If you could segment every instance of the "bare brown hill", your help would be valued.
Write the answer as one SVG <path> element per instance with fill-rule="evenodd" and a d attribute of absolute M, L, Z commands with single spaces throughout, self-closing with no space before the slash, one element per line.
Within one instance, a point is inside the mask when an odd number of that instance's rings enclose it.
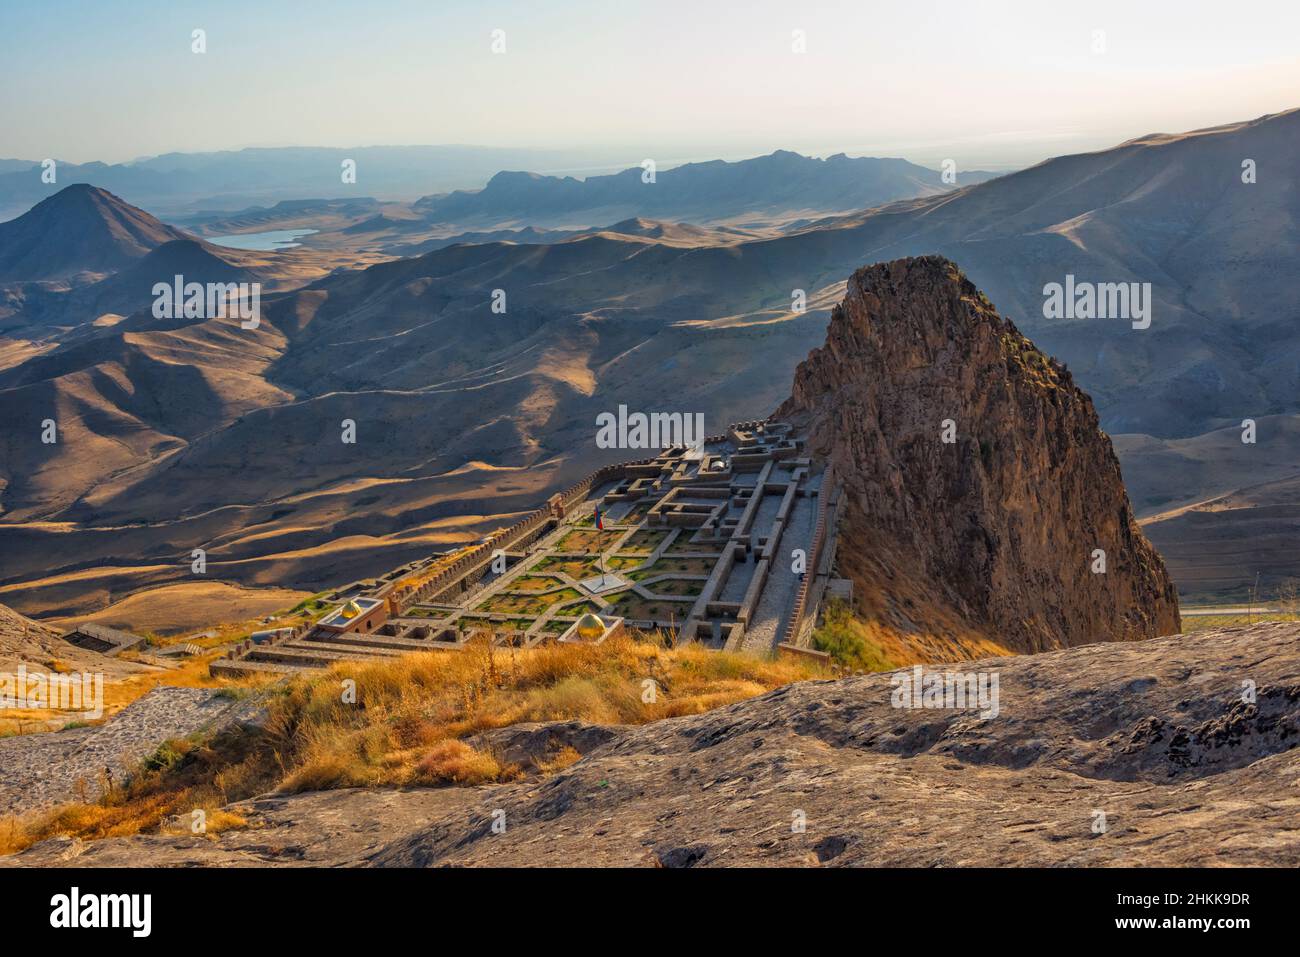
<path fill-rule="evenodd" d="M 1100 429 L 1093 404 L 1062 365 L 1046 356 L 1005 319 L 953 263 L 938 256 L 876 264 L 853 273 L 843 303 L 834 310 L 825 343 L 797 369 L 792 396 L 775 414 L 806 428 L 810 450 L 830 463 L 847 489 L 840 523 L 839 566 L 854 580 L 856 601 L 867 615 L 902 631 L 943 632 L 955 621 L 1015 650 L 1032 652 L 1098 641 L 1147 638 L 1179 631 L 1178 596 L 1161 560 L 1137 526 L 1109 439 Z"/>
<path fill-rule="evenodd" d="M 172 283 L 178 274 L 187 282 L 210 283 L 262 282 L 270 288 L 274 272 L 247 262 L 248 257 L 232 250 L 223 250 L 193 238 L 166 241 L 135 262 L 97 282 L 65 288 L 61 284 L 29 283 L 7 288 L 5 296 L 12 315 L 0 316 L 0 332 L 57 338 L 59 351 L 70 352 L 76 342 L 124 332 L 132 328 L 158 326 L 150 317 L 156 282 Z M 37 360 L 24 369 L 25 378 L 34 379 L 52 374 Z M 60 354 L 55 367 L 67 368 L 68 358 Z M 139 312 L 134 322 L 121 325 L 122 321 Z M 112 327 L 115 333 L 103 332 Z"/>
<path fill-rule="evenodd" d="M 141 258 L 156 247 L 172 240 L 188 238 L 184 232 L 169 226 L 105 190 L 84 183 L 67 186 L 12 221 L 0 223 L 0 281 L 62 279 L 80 273 L 102 273 L 115 271 Z"/>
<path fill-rule="evenodd" d="M 1240 423 L 1195 437 L 1165 440 L 1146 435 L 1115 435 L 1116 449 L 1123 463 L 1129 491 L 1145 534 L 1158 548 L 1177 582 L 1183 601 L 1240 602 L 1254 598 L 1270 603 L 1293 590 L 1292 583 L 1300 579 L 1300 553 L 1295 546 L 1300 530 L 1300 414 L 1251 417 L 1254 441 L 1242 441 L 1247 434 Z"/>

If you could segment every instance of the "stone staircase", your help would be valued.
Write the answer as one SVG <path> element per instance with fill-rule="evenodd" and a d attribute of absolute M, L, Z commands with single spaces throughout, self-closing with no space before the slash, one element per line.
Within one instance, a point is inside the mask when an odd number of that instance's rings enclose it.
<path fill-rule="evenodd" d="M 209 671 L 215 677 L 234 677 L 270 673 L 293 674 L 323 669 L 342 662 L 356 662 L 369 663 L 396 658 L 415 651 L 430 652 L 459 648 L 457 644 L 379 634 L 329 633 L 313 632 L 299 633 L 263 643 L 244 642 L 232 649 L 228 657 L 212 662 Z"/>

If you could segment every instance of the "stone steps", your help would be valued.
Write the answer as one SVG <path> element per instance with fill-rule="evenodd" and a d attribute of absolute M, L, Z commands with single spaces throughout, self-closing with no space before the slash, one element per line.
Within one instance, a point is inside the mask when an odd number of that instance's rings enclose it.
<path fill-rule="evenodd" d="M 212 662 L 209 667 L 209 673 L 214 677 L 224 677 L 237 678 L 255 674 L 304 674 L 319 670 L 317 666 L 303 664 L 299 665 L 282 662 L 273 662 L 253 661 L 245 659 L 219 659 Z"/>
<path fill-rule="evenodd" d="M 328 644 L 361 648 L 372 648 L 388 650 L 400 653 L 412 651 L 427 651 L 444 649 L 453 646 L 446 642 L 440 642 L 373 634 L 365 635 L 340 634 L 330 638 Z"/>
<path fill-rule="evenodd" d="M 324 649 L 296 648 L 283 645 L 253 647 L 242 660 L 259 662 L 282 663 L 322 668 L 341 662 L 361 662 L 372 661 L 387 657 L 361 654 L 354 651 L 343 653 Z"/>
<path fill-rule="evenodd" d="M 377 635 L 331 634 L 328 642 L 299 638 L 273 644 L 253 645 L 241 659 L 219 659 L 211 664 L 209 671 L 214 676 L 234 677 L 268 673 L 299 674 L 325 668 L 340 662 L 366 663 L 394 659 L 416 651 L 431 652 L 445 650 L 456 650 L 464 645 Z"/>
<path fill-rule="evenodd" d="M 348 656 L 355 656 L 369 658 L 397 658 L 406 651 L 372 646 L 356 645 L 344 643 L 303 639 L 295 639 L 274 645 L 275 648 L 307 652 L 326 651 Z"/>

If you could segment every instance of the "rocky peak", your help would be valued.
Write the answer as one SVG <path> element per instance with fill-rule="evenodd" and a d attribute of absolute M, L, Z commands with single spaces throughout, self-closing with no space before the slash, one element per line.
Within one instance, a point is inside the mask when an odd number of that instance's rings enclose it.
<path fill-rule="evenodd" d="M 826 343 L 798 366 L 793 393 L 775 415 L 803 426 L 811 451 L 833 465 L 845 491 L 840 517 L 839 566 L 854 583 L 858 614 L 892 632 L 909 635 L 924 658 L 955 657 L 988 641 L 1013 651 L 1038 651 L 1099 641 L 1130 640 L 1174 633 L 1180 628 L 1176 591 L 1160 557 L 1136 525 L 1109 437 L 1100 430 L 1093 404 L 1062 365 L 1042 353 L 969 282 L 953 262 L 933 255 L 860 268 L 849 280 L 844 301 L 833 312 Z"/>

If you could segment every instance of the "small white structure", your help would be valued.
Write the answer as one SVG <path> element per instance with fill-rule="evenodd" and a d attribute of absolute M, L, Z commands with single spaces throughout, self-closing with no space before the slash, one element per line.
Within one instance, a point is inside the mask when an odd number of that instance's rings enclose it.
<path fill-rule="evenodd" d="M 600 574 L 580 581 L 579 586 L 590 594 L 600 594 L 629 587 L 632 582 L 616 573 L 603 570 Z"/>

